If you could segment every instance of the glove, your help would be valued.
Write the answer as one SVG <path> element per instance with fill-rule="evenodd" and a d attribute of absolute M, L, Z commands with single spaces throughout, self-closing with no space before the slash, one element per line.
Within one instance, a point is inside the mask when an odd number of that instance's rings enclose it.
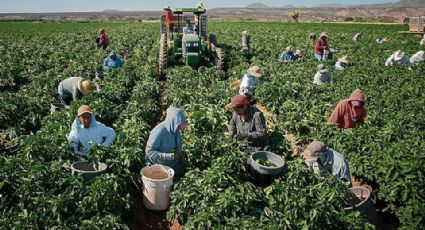
<path fill-rule="evenodd" d="M 248 133 L 239 133 L 236 135 L 236 139 L 238 140 L 242 140 L 248 138 Z"/>

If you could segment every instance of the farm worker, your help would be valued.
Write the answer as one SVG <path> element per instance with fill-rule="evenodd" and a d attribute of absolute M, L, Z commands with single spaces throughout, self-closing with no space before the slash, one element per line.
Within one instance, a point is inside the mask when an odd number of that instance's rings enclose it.
<path fill-rule="evenodd" d="M 347 56 L 343 56 L 342 58 L 338 59 L 338 60 L 335 65 L 335 69 L 340 70 L 345 70 L 348 66 L 349 60 L 348 62 Z"/>
<path fill-rule="evenodd" d="M 107 58 L 105 58 L 103 65 L 103 67 L 105 70 L 110 68 L 115 69 L 119 68 L 123 66 L 123 64 L 120 58 L 117 54 L 115 50 L 112 50 Z"/>
<path fill-rule="evenodd" d="M 425 33 L 423 37 L 423 38 L 420 43 L 421 46 L 425 46 Z"/>
<path fill-rule="evenodd" d="M 256 66 L 252 66 L 248 71 L 242 78 L 239 90 L 239 94 L 242 95 L 246 96 L 250 102 L 254 96 L 256 86 L 260 83 L 259 79 L 261 76 L 261 71 L 260 67 Z"/>
<path fill-rule="evenodd" d="M 417 53 L 413 55 L 410 59 L 410 61 L 412 64 L 417 63 L 419 63 L 425 60 L 424 53 L 424 51 L 418 51 Z"/>
<path fill-rule="evenodd" d="M 303 56 L 300 49 L 297 49 L 294 55 L 294 60 L 297 61 L 302 61 L 303 57 Z"/>
<path fill-rule="evenodd" d="M 163 8 L 163 15 L 165 16 L 165 20 L 166 24 L 170 29 L 172 33 L 173 32 L 174 24 L 173 22 L 174 20 L 173 12 L 171 8 L 169 7 L 171 6 L 167 6 Z"/>
<path fill-rule="evenodd" d="M 386 42 L 387 40 L 387 38 L 380 37 L 376 39 L 377 44 L 382 44 Z"/>
<path fill-rule="evenodd" d="M 303 155 L 306 163 L 308 167 L 313 169 L 315 173 L 318 173 L 325 170 L 329 172 L 336 178 L 342 181 L 346 184 L 348 188 L 352 187 L 350 170 L 348 162 L 343 155 L 332 149 L 325 146 L 323 142 L 319 141 L 313 141 L 308 145 L 306 150 Z"/>
<path fill-rule="evenodd" d="M 357 41 L 363 36 L 363 32 L 359 32 L 355 34 L 352 39 L 353 41 Z"/>
<path fill-rule="evenodd" d="M 186 23 L 185 27 L 183 29 L 183 33 L 186 34 L 193 34 L 194 32 L 194 27 L 190 25 L 190 20 L 187 20 Z"/>
<path fill-rule="evenodd" d="M 397 51 L 389 57 L 385 63 L 385 66 L 392 66 L 396 64 L 402 64 L 406 66 L 410 69 L 411 69 L 410 66 L 411 68 L 410 58 L 404 55 L 404 53 L 400 50 Z"/>
<path fill-rule="evenodd" d="M 155 127 L 150 133 L 149 139 L 148 139 L 145 151 L 146 154 L 145 159 L 146 165 L 160 164 L 172 167 L 176 174 L 182 174 L 183 172 L 182 160 L 183 156 L 182 151 L 182 142 L 181 131 L 187 128 L 186 117 L 181 109 L 170 106 L 166 112 L 166 119 Z"/>
<path fill-rule="evenodd" d="M 253 106 L 249 105 L 248 98 L 242 95 L 237 95 L 232 98 L 231 102 L 225 107 L 233 109 L 233 113 L 232 117 L 229 122 L 228 127 L 228 137 L 231 142 L 233 139 L 242 140 L 247 140 L 247 150 L 251 152 L 252 151 L 259 151 L 263 149 L 266 144 L 267 140 L 267 130 L 264 115 L 260 110 Z"/>
<path fill-rule="evenodd" d="M 103 28 L 99 30 L 99 34 L 100 34 L 98 38 L 96 38 L 97 47 L 103 47 L 101 48 L 106 49 L 109 44 L 109 38 L 104 28 Z"/>
<path fill-rule="evenodd" d="M 314 41 L 315 39 L 316 41 L 316 34 L 311 32 L 311 34 L 310 32 L 308 36 L 309 38 L 309 39 Z"/>
<path fill-rule="evenodd" d="M 327 83 L 331 81 L 331 77 L 327 70 L 326 69 L 324 64 L 319 64 L 318 66 L 318 70 L 314 77 L 313 84 L 316 85 L 320 85 L 324 83 Z"/>
<path fill-rule="evenodd" d="M 291 47 L 289 46 L 287 47 L 286 47 L 285 51 L 281 53 L 280 57 L 280 61 L 285 62 L 291 62 L 295 60 L 295 57 Z"/>
<path fill-rule="evenodd" d="M 345 34 L 341 34 L 339 37 L 340 40 L 345 40 Z"/>
<path fill-rule="evenodd" d="M 328 119 L 328 123 L 337 125 L 341 128 L 346 129 L 351 128 L 355 128 L 360 125 L 364 123 L 365 118 L 367 114 L 365 107 L 365 103 L 366 103 L 364 94 L 361 89 L 357 89 L 353 91 L 350 97 L 339 102 L 332 114 Z"/>
<path fill-rule="evenodd" d="M 91 94 L 94 90 L 94 84 L 90 81 L 89 80 L 85 80 L 81 77 L 72 77 L 62 80 L 58 87 L 59 100 L 64 104 L 66 105 L 70 105 L 71 101 L 74 101 L 78 99 L 81 99 L 83 96 Z"/>
<path fill-rule="evenodd" d="M 242 34 L 242 48 L 241 52 L 245 55 L 249 54 L 250 44 L 250 36 L 247 31 L 243 31 Z"/>
<path fill-rule="evenodd" d="M 329 37 L 327 33 L 325 32 L 323 32 L 320 36 L 318 40 L 316 42 L 314 50 L 315 54 L 314 55 L 317 59 L 319 61 L 330 59 L 332 57 L 332 53 L 328 46 L 328 42 L 327 40 Z"/>
<path fill-rule="evenodd" d="M 69 133 L 68 140 L 70 143 L 71 148 L 74 153 L 80 156 L 87 156 L 91 147 L 95 144 L 107 147 L 111 145 L 115 139 L 116 135 L 114 130 L 97 121 L 96 120 L 92 110 L 88 105 L 82 105 L 78 110 L 76 119 L 74 121 L 71 127 L 71 132 Z"/>

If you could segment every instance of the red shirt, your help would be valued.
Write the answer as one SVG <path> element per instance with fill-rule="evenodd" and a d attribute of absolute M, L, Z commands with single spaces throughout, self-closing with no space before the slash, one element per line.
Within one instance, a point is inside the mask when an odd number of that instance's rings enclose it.
<path fill-rule="evenodd" d="M 166 22 L 170 23 L 171 22 L 175 19 L 174 18 L 173 14 L 171 10 L 164 10 L 164 14 L 166 18 Z"/>
<path fill-rule="evenodd" d="M 328 46 L 327 39 L 322 37 L 318 39 L 315 45 L 315 46 L 314 50 L 316 54 L 323 55 L 324 51 L 324 48 Z"/>
<path fill-rule="evenodd" d="M 352 105 L 351 107 L 350 101 L 346 99 L 347 100 L 340 101 L 329 119 L 329 123 L 334 124 L 338 124 L 340 127 L 345 129 L 350 128 L 355 128 L 359 125 L 364 123 L 364 120 L 367 114 L 364 106 L 361 106 L 355 109 Z"/>
<path fill-rule="evenodd" d="M 109 39 L 107 34 L 105 33 L 100 35 L 100 39 L 99 43 L 103 45 L 108 45 L 109 43 Z"/>

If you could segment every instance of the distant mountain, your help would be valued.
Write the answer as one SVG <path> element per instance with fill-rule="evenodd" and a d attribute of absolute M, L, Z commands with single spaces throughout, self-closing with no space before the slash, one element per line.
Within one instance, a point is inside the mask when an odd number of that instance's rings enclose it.
<path fill-rule="evenodd" d="M 382 4 L 385 5 L 387 7 L 425 7 L 425 0 L 401 0 L 399 1 L 394 3 Z"/>
<path fill-rule="evenodd" d="M 254 3 L 252 3 L 245 7 L 248 8 L 269 8 L 268 6 L 262 3 L 256 2 Z"/>
<path fill-rule="evenodd" d="M 104 13 L 112 13 L 123 12 L 119 10 L 114 10 L 109 9 L 101 11 Z"/>
<path fill-rule="evenodd" d="M 321 4 L 314 6 L 317 8 L 339 8 L 346 7 L 346 5 L 337 3 L 330 3 L 326 4 Z"/>

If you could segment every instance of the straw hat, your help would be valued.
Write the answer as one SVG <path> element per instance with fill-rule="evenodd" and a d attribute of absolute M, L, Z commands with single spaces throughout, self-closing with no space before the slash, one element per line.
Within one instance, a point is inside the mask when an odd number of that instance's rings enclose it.
<path fill-rule="evenodd" d="M 342 58 L 338 59 L 341 63 L 343 63 L 348 64 L 349 62 L 347 58 L 347 55 L 343 56 Z"/>
<path fill-rule="evenodd" d="M 88 80 L 85 80 L 81 79 L 78 83 L 78 90 L 84 95 L 88 95 L 92 93 L 93 91 L 93 87 L 94 89 L 92 82 Z"/>
<path fill-rule="evenodd" d="M 321 37 L 328 37 L 329 39 L 329 34 L 328 36 L 327 32 L 322 32 L 320 36 Z"/>
<path fill-rule="evenodd" d="M 243 31 L 242 34 L 246 34 L 245 35 L 249 33 L 247 31 Z"/>
<path fill-rule="evenodd" d="M 400 50 L 398 50 L 398 51 L 394 53 L 394 60 L 396 61 L 400 61 L 404 56 L 404 52 L 403 52 Z"/>
<path fill-rule="evenodd" d="M 288 52 L 292 50 L 291 46 L 287 46 L 289 47 L 286 47 L 286 51 Z"/>
<path fill-rule="evenodd" d="M 301 51 L 300 49 L 297 49 L 295 53 L 295 55 L 302 56 Z"/>
<path fill-rule="evenodd" d="M 86 113 L 88 113 L 92 114 L 92 111 L 90 107 L 86 105 L 81 105 L 83 106 L 80 106 L 77 112 L 77 116 L 80 116 Z"/>
<path fill-rule="evenodd" d="M 164 7 L 163 10 L 170 10 L 172 8 L 168 5 Z"/>
<path fill-rule="evenodd" d="M 261 68 L 258 66 L 255 66 L 251 67 L 248 71 L 249 74 L 255 77 L 261 77 Z"/>

